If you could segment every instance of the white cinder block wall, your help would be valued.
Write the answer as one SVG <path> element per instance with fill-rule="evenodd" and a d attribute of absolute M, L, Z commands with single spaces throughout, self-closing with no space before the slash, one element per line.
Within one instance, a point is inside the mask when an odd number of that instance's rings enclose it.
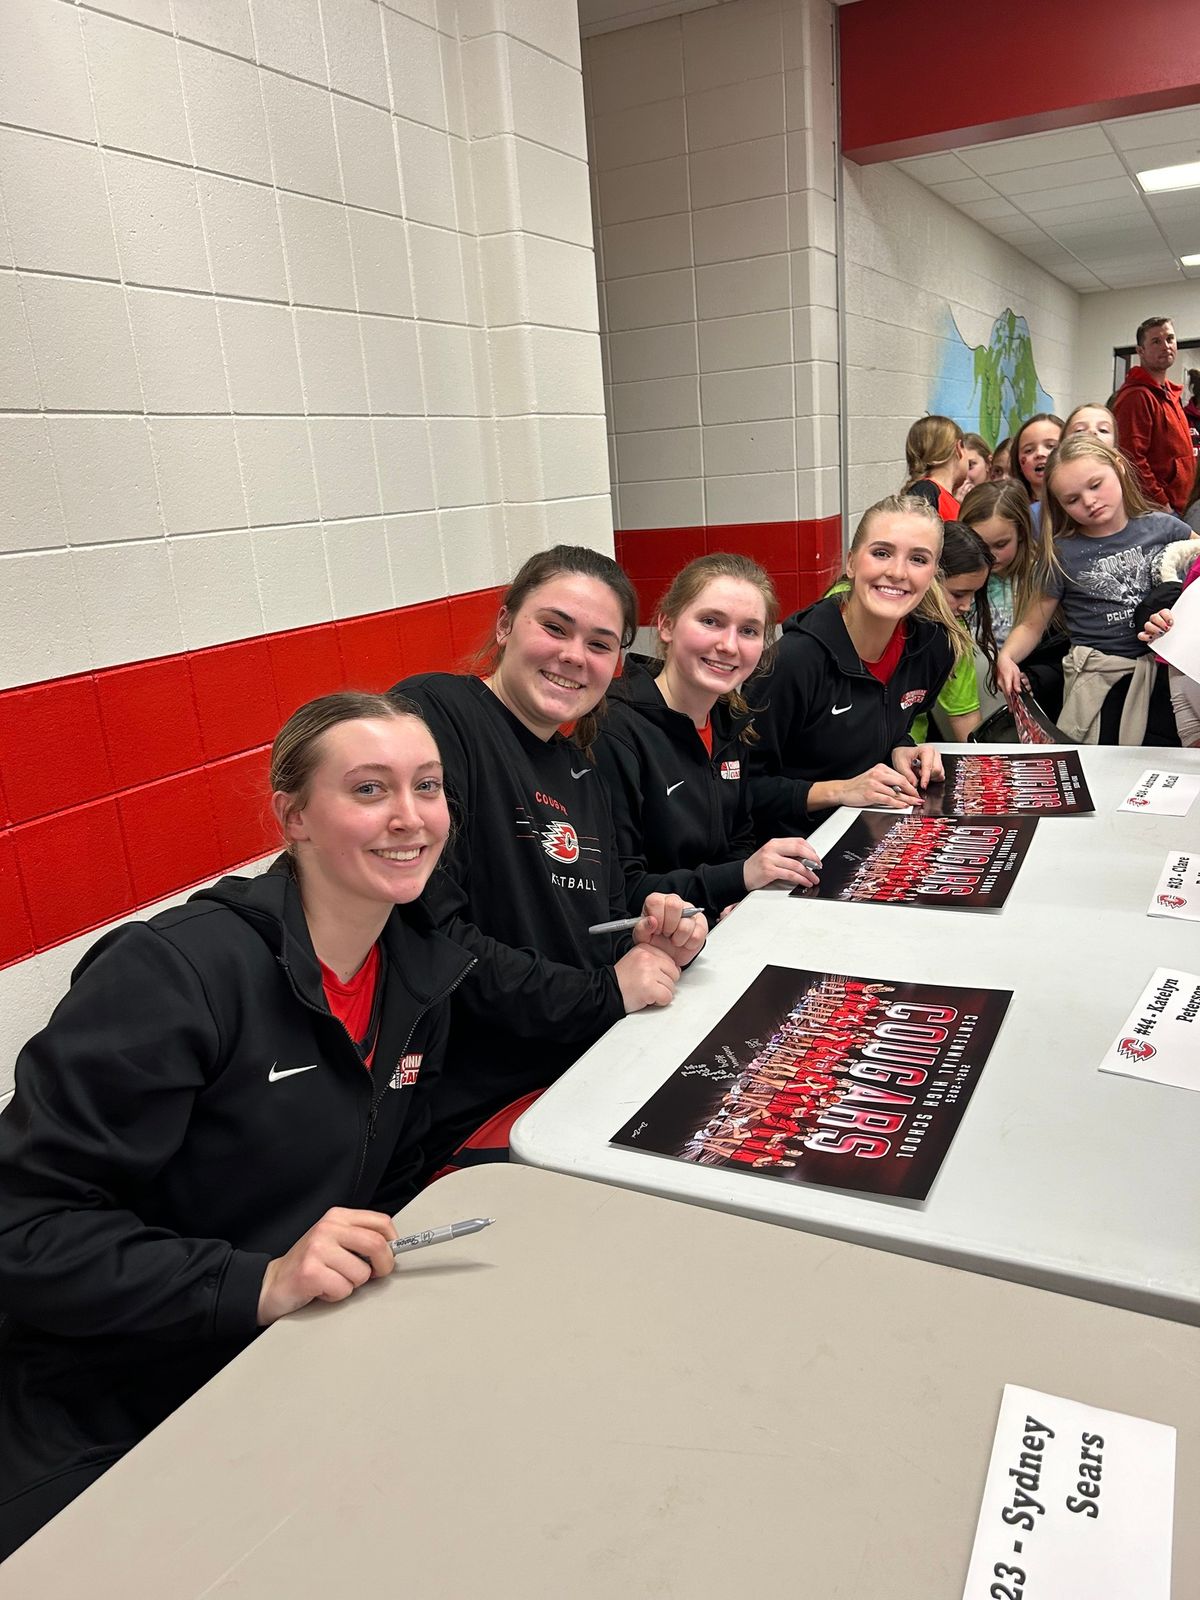
<path fill-rule="evenodd" d="M 1133 345 L 1138 325 L 1148 317 L 1162 315 L 1171 316 L 1179 340 L 1200 340 L 1200 281 L 1180 279 L 1172 283 L 1082 296 L 1079 350 L 1076 368 L 1076 404 L 1089 399 L 1105 400 L 1111 391 L 1113 378 L 1113 349 Z M 1200 351 L 1184 351 L 1170 375 L 1173 381 L 1186 385 L 1186 369 L 1200 367 Z"/>
<path fill-rule="evenodd" d="M 722 5 L 591 38 L 584 49 L 615 521 L 617 528 L 645 529 L 817 518 L 838 510 L 837 343 L 834 195 L 836 132 L 831 7 L 822 0 L 733 0 Z"/>
<path fill-rule="evenodd" d="M 562 538 L 613 548 L 577 13 L 566 0 L 4 0 L 0 86 L 0 690 L 472 591 L 501 583 L 530 551 Z M 89 933 L 0 970 L 0 1090 L 6 1085 L 16 1044 L 45 1017 Z M 46 811 L 62 804 L 46 762 Z"/>
<path fill-rule="evenodd" d="M 967 345 L 987 344 L 995 320 L 1008 306 L 1027 319 L 1039 381 L 1063 416 L 1075 402 L 1075 369 L 1081 338 L 1081 296 L 891 164 L 860 167 L 846 160 L 844 167 L 849 520 L 851 528 L 868 505 L 899 488 L 905 474 L 904 439 L 911 422 L 931 408 L 943 356 L 947 309 Z"/>
<path fill-rule="evenodd" d="M 522 0 L 119 0 L 6 0 L 0 70 L 0 292 L 2 516 L 0 682 L 4 686 L 491 585 L 552 532 L 607 542 L 606 471 L 575 7 Z"/>

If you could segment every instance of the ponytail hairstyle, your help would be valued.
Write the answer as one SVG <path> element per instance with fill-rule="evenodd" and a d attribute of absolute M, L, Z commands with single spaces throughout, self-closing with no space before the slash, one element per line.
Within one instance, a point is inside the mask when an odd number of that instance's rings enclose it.
<path fill-rule="evenodd" d="M 952 521 L 945 524 L 939 577 L 949 578 L 977 572 L 983 567 L 990 578 L 995 558 L 980 536 L 962 521 Z M 972 607 L 975 636 L 987 661 L 989 687 L 994 691 L 994 674 L 998 650 L 993 629 L 990 603 L 986 583 L 977 591 Z"/>
<path fill-rule="evenodd" d="M 906 437 L 905 450 L 908 474 L 900 492 L 902 496 L 918 481 L 928 476 L 931 471 L 950 462 L 955 455 L 958 445 L 964 441 L 963 431 L 952 419 L 939 415 L 926 415 L 912 424 Z"/>
<path fill-rule="evenodd" d="M 677 574 L 656 608 L 656 621 L 675 623 L 686 608 L 697 602 L 709 583 L 722 577 L 743 582 L 754 588 L 762 599 L 764 610 L 763 652 L 758 665 L 746 683 L 772 669 L 778 644 L 779 600 L 771 578 L 759 564 L 744 555 L 727 552 L 716 552 L 696 558 Z M 718 698 L 739 718 L 749 717 L 753 709 L 745 699 L 742 685 Z M 738 735 L 743 743 L 756 743 L 760 736 L 747 721 Z M 668 647 L 660 638 L 657 649 L 660 659 L 666 661 Z"/>
<path fill-rule="evenodd" d="M 1077 434 L 1061 441 L 1049 458 L 1045 472 L 1049 519 L 1043 511 L 1042 546 L 1042 567 L 1046 573 L 1063 571 L 1055 553 L 1056 542 L 1081 535 L 1080 527 L 1062 506 L 1052 488 L 1052 476 L 1063 466 L 1072 462 L 1093 460 L 1100 465 L 1111 467 L 1121 484 L 1124 508 L 1129 518 L 1142 516 L 1161 508 L 1151 505 L 1142 492 L 1134 471 L 1124 456 L 1090 434 Z"/>
<path fill-rule="evenodd" d="M 620 606 L 622 621 L 619 649 L 623 652 L 629 648 L 638 629 L 638 598 L 630 578 L 613 559 L 588 547 L 559 544 L 548 550 L 537 552 L 524 562 L 504 594 L 497 619 L 514 618 L 536 589 L 560 575 L 577 575 L 601 582 L 613 592 Z M 604 711 L 604 699 L 598 705 L 577 720 L 572 737 L 589 759 Z M 470 670 L 487 677 L 497 670 L 506 648 L 493 633 L 470 662 Z"/>
<path fill-rule="evenodd" d="M 1006 577 L 1012 585 L 1014 616 L 1019 617 L 1032 599 L 1041 592 L 1036 583 L 1037 561 L 1029 497 L 1014 481 L 1006 479 L 982 484 L 971 490 L 962 503 L 959 520 L 974 531 L 981 524 L 995 517 L 1009 522 L 1014 526 L 1017 537 L 1017 551 Z"/>
<path fill-rule="evenodd" d="M 1023 473 L 1020 463 L 1020 449 L 1022 436 L 1026 430 L 1038 423 L 1047 422 L 1058 426 L 1062 439 L 1063 419 L 1053 413 L 1038 413 L 1025 420 L 1018 429 L 1012 439 L 1009 461 L 1009 476 L 1025 491 L 1027 498 L 1032 504 L 1036 499 L 1036 494 Z"/>
<path fill-rule="evenodd" d="M 874 523 L 881 517 L 909 516 L 927 520 L 936 528 L 939 560 L 943 536 L 943 523 L 935 510 L 921 497 L 901 494 L 886 497 L 866 510 L 858 523 L 850 545 L 849 554 L 853 554 L 869 541 Z M 968 637 L 951 608 L 935 576 L 913 613 L 946 630 L 951 645 L 955 664 L 967 653 Z M 849 589 L 831 595 L 843 610 L 853 588 L 852 582 Z"/>

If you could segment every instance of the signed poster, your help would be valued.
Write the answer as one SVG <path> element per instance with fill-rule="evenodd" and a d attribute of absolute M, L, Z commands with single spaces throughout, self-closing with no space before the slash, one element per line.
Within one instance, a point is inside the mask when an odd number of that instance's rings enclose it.
<path fill-rule="evenodd" d="M 809 1183 L 877 1195 L 922 1200 L 927 1196 L 969 1102 L 1011 999 L 1011 992 L 891 981 L 771 965 L 764 968 L 716 1026 L 632 1119 L 613 1136 L 613 1143 L 693 1163 L 755 1174 L 796 1184 Z"/>
<path fill-rule="evenodd" d="M 825 851 L 819 885 L 793 889 L 792 896 L 845 901 L 930 906 L 956 910 L 985 910 L 1002 908 L 1038 826 L 1036 818 L 980 816 L 967 819 L 862 812 L 835 845 Z"/>

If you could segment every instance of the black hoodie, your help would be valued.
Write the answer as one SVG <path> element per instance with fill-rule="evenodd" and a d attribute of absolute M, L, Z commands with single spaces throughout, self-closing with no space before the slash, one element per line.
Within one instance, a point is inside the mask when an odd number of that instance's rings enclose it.
<path fill-rule="evenodd" d="M 17 1059 L 15 1099 L 0 1120 L 0 1306 L 6 1314 L 0 1368 L 0 1496 L 4 1499 L 82 1463 L 106 1465 L 156 1425 L 253 1338 L 263 1274 L 333 1205 L 394 1211 L 414 1192 L 422 1115 L 412 1085 L 440 1071 L 448 1024 L 447 996 L 471 968 L 471 957 L 435 930 L 419 903 L 393 912 L 382 934 L 382 1012 L 371 1072 L 329 1008 L 290 865 L 284 857 L 257 878 L 228 877 L 146 922 L 125 924 L 98 940 L 76 969 L 67 996 Z M 0 1508 L 0 1540 L 21 1521 L 15 1502 Z"/>
<path fill-rule="evenodd" d="M 739 736 L 750 718 L 735 718 L 719 699 L 711 713 L 712 749 L 711 758 L 690 717 L 667 706 L 650 671 L 631 659 L 608 695 L 608 712 L 595 748 L 598 766 L 609 788 L 629 906 L 637 909 L 651 892 L 674 893 L 703 908 L 712 924 L 724 907 L 745 897 L 743 862 L 754 850 L 747 766 L 748 747 Z"/>
<path fill-rule="evenodd" d="M 630 939 L 588 935 L 589 925 L 626 916 L 626 904 L 607 791 L 591 760 L 559 733 L 543 740 L 523 725 L 478 677 L 436 673 L 405 679 L 391 691 L 416 700 L 438 743 L 456 827 L 452 842 L 424 897 L 445 932 L 477 958 L 477 966 L 455 996 L 447 1071 L 434 1087 L 433 1125 L 425 1145 L 432 1170 L 493 1113 L 533 1090 L 546 1087 L 625 1012 L 613 963 Z"/>
<path fill-rule="evenodd" d="M 809 812 L 807 795 L 813 782 L 852 778 L 879 763 L 889 763 L 893 749 L 908 742 L 911 723 L 920 710 L 931 708 L 953 665 L 953 648 L 946 628 L 911 613 L 906 620 L 907 635 L 901 657 L 887 686 L 879 682 L 863 664 L 847 632 L 837 600 L 828 597 L 785 620 L 774 670 L 756 692 L 755 728 L 761 738 L 751 749 L 755 825 L 760 840 L 811 830 L 829 811 Z"/>

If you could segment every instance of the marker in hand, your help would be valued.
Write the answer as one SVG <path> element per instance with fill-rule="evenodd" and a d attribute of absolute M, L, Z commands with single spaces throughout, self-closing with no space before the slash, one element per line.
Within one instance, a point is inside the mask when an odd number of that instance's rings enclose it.
<path fill-rule="evenodd" d="M 423 1231 L 389 1241 L 389 1248 L 394 1256 L 477 1232 L 490 1225 L 496 1219 L 488 1218 L 474 1218 Z"/>
<path fill-rule="evenodd" d="M 589 926 L 588 934 L 595 935 L 624 932 L 629 931 L 637 927 L 642 920 L 641 915 L 627 918 L 604 922 Z M 701 907 L 687 907 L 680 914 L 682 918 L 689 918 L 700 914 Z"/>

